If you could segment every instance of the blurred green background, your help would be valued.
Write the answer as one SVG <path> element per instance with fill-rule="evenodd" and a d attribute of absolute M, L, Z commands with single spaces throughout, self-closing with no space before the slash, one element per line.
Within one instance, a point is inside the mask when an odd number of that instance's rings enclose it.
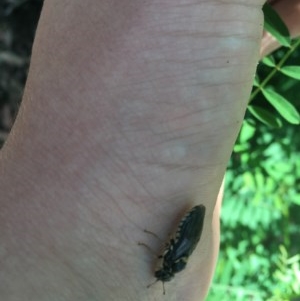
<path fill-rule="evenodd" d="M 265 300 L 279 301 L 288 300 L 300 300 L 300 204 L 300 138 L 299 125 L 291 124 L 284 120 L 280 115 L 266 100 L 260 91 L 251 103 L 263 108 L 275 117 L 281 120 L 282 126 L 277 128 L 266 125 L 259 121 L 248 111 L 228 165 L 224 199 L 222 208 L 221 229 L 221 243 L 219 259 L 213 283 L 207 300 Z M 300 85 L 299 81 L 277 72 L 269 82 L 269 86 L 274 88 L 276 92 L 288 99 L 299 112 Z M 300 65 L 300 52 L 298 47 L 288 60 L 285 65 Z M 257 70 L 259 78 L 265 79 L 270 72 L 270 67 L 260 63 Z M 281 49 L 274 53 L 275 62 L 280 61 L 289 49 Z"/>
<path fill-rule="evenodd" d="M 251 104 L 246 114 L 244 122 L 228 165 L 221 223 L 221 246 L 218 264 L 207 301 L 222 300 L 252 300 L 293 301 L 300 300 L 300 229 L 299 225 L 300 215 L 300 156 L 299 152 L 300 146 L 299 124 L 300 98 L 300 53 L 299 41 L 294 41 L 291 47 L 283 47 L 261 62 L 258 66 Z M 3 0 L 0 4 L 0 143 L 3 144 L 12 125 L 20 103 L 28 69 L 33 38 L 43 1 L 39 0 Z M 294 66 L 293 70 L 284 70 L 284 66 Z"/>
<path fill-rule="evenodd" d="M 219 259 L 213 282 L 207 300 L 242 300 L 269 301 L 300 300 L 300 165 L 300 134 L 299 130 L 300 92 L 300 40 L 290 41 L 283 27 L 283 41 L 286 45 L 259 63 L 247 112 L 230 160 L 226 174 L 226 181 L 221 220 L 221 243 Z M 282 21 L 275 18 L 275 22 L 271 22 L 273 27 Z M 269 9 L 264 11 L 265 15 L 269 13 Z M 284 24 L 278 24 L 279 28 Z"/>

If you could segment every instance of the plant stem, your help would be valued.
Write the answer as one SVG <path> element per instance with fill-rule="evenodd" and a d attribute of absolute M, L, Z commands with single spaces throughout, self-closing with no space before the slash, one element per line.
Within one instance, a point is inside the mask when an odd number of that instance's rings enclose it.
<path fill-rule="evenodd" d="M 268 75 L 262 82 L 251 94 L 249 99 L 249 103 L 253 100 L 258 93 L 262 90 L 274 75 L 277 71 L 280 71 L 280 69 L 285 62 L 289 57 L 295 50 L 300 44 L 300 39 L 299 39 L 294 43 L 282 58 L 280 61 L 273 69 Z"/>

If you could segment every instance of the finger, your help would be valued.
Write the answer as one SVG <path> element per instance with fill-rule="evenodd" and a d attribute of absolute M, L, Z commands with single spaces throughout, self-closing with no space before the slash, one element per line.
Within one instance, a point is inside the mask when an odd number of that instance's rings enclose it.
<path fill-rule="evenodd" d="M 286 25 L 292 38 L 300 37 L 300 0 L 280 0 L 278 1 L 273 1 L 270 3 L 275 10 L 279 15 Z M 276 39 L 269 33 L 265 31 L 263 35 L 261 46 L 260 53 L 261 58 L 267 55 L 273 51 L 280 47 L 280 45 Z"/>

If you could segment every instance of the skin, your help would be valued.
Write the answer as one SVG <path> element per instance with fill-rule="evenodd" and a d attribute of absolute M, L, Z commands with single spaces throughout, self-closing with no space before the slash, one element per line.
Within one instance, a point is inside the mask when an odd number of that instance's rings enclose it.
<path fill-rule="evenodd" d="M 58 300 L 162 300 L 163 296 L 160 282 L 147 289 L 147 285 L 155 280 L 153 274 L 155 259 L 149 251 L 136 244 L 142 240 L 158 253 L 162 243 L 142 231 L 146 228 L 156 233 L 165 241 L 187 209 L 202 202 L 207 208 L 202 238 L 186 269 L 165 285 L 167 300 L 204 300 L 208 290 L 217 258 L 219 241 L 219 218 L 222 195 L 221 182 L 237 135 L 242 123 L 259 54 L 263 23 L 261 9 L 262 1 L 181 1 L 96 1 L 89 5 L 79 0 L 46 0 L 35 39 L 30 70 L 21 108 L 12 131 L 0 155 L 0 215 L 0 295 L 2 300 Z"/>

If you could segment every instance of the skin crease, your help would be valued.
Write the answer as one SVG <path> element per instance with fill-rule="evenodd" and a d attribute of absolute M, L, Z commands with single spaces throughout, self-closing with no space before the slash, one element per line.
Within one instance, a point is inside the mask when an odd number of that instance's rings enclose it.
<path fill-rule="evenodd" d="M 204 300 L 208 290 L 217 258 L 219 241 L 219 220 L 222 189 L 218 193 L 230 154 L 242 122 L 258 58 L 262 29 L 261 1 L 206 1 L 168 0 L 160 1 L 95 1 L 91 6 L 79 0 L 46 0 L 40 20 L 34 44 L 30 70 L 21 108 L 12 131 L 0 155 L 0 261 L 0 300 L 64 301 L 91 300 Z M 145 235 L 143 229 L 149 229 L 166 239 L 186 210 L 202 202 L 207 208 L 201 241 L 189 261 L 186 269 L 165 285 L 166 296 L 162 295 L 160 282 L 147 289 L 147 285 L 154 281 L 153 272 L 155 261 L 151 253 L 137 245 L 137 241 L 143 241 L 159 252 L 162 243 Z"/>

